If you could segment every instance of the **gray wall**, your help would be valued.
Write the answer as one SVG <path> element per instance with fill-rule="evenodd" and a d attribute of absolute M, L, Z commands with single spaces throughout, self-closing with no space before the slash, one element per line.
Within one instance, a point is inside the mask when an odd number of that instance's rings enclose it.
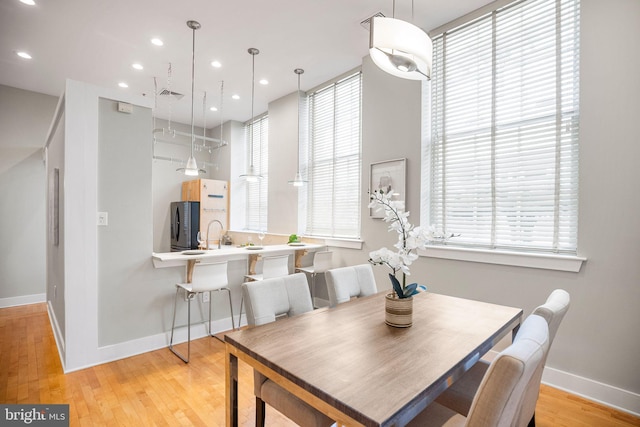
<path fill-rule="evenodd" d="M 156 331 L 158 318 L 156 272 L 149 260 L 149 255 L 153 248 L 152 208 L 151 139 L 151 109 L 135 106 L 131 115 L 117 112 L 117 101 L 99 99 L 98 181 L 98 211 L 108 212 L 108 226 L 98 227 L 98 275 L 99 345 L 104 346 L 151 334 Z M 136 319 L 130 317 L 135 313 Z"/>
<path fill-rule="evenodd" d="M 0 307 L 29 302 L 35 302 L 34 298 L 43 302 L 45 291 L 45 249 L 46 203 L 45 190 L 46 173 L 42 149 L 57 102 L 55 97 L 0 85 L 0 192 L 0 239 L 3 243 L 0 247 Z"/>

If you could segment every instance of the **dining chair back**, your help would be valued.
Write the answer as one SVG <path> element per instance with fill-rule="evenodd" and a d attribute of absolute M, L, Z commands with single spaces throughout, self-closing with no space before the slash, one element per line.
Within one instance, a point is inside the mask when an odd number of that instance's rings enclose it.
<path fill-rule="evenodd" d="M 473 399 L 477 392 L 479 386 L 489 367 L 489 362 L 480 360 L 468 371 L 462 377 L 456 381 L 435 400 L 439 403 L 466 416 L 469 412 Z M 568 310 L 570 303 L 570 294 L 562 289 L 557 289 L 550 294 L 544 304 L 537 307 L 532 313 L 545 319 L 549 329 L 549 347 L 552 344 L 560 324 Z M 535 426 L 535 406 L 537 402 L 539 387 L 533 387 L 528 389 L 521 409 L 519 425 Z M 546 360 L 546 355 L 534 382 L 538 381 L 537 377 L 541 378 Z"/>
<path fill-rule="evenodd" d="M 174 299 L 174 306 L 173 317 L 169 348 L 173 353 L 187 364 L 190 359 L 191 323 L 191 302 L 197 295 L 205 292 L 209 292 L 209 310 L 208 335 L 213 336 L 211 330 L 212 306 L 211 293 L 214 291 L 227 291 L 229 300 L 229 307 L 233 329 L 235 329 L 230 289 L 228 287 L 227 266 L 227 262 L 221 262 L 205 264 L 197 264 L 193 271 L 193 275 L 191 283 L 182 283 L 176 284 L 176 291 Z M 187 355 L 185 356 L 176 350 L 173 343 L 174 337 L 177 306 L 178 298 L 181 291 L 184 291 L 188 305 L 187 342 Z"/>
<path fill-rule="evenodd" d="M 543 363 L 549 348 L 549 329 L 545 319 L 532 313 L 522 324 L 512 344 L 500 353 L 491 363 L 479 386 L 468 414 L 466 417 L 436 402 L 431 404 L 407 425 L 414 427 L 448 426 L 483 427 L 522 427 L 519 417 L 526 392 L 531 387 L 539 387 L 541 383 L 533 384 L 532 382 Z"/>
<path fill-rule="evenodd" d="M 289 254 L 265 257 L 262 259 L 262 273 L 245 275 L 245 281 L 261 281 L 266 279 L 285 276 L 289 275 Z M 244 293 L 242 293 L 241 299 L 239 319 L 239 326 L 242 326 L 242 317 L 244 302 Z"/>
<path fill-rule="evenodd" d="M 308 312 L 313 310 L 311 296 L 305 273 L 296 273 L 291 275 L 243 283 L 242 288 L 243 297 L 247 302 L 247 319 L 250 326 L 257 326 L 272 322 L 284 315 L 288 317 Z M 329 427 L 335 422 L 256 370 L 254 370 L 254 392 L 256 399 L 256 413 L 255 426 L 264 427 L 265 417 L 265 402 L 299 425 L 313 427 Z"/>
<path fill-rule="evenodd" d="M 376 283 L 371 264 L 361 264 L 361 265 L 342 267 L 326 271 L 325 274 L 330 303 L 330 307 L 334 307 L 338 304 L 346 302 L 355 297 L 361 297 L 375 294 L 377 291 Z"/>
<path fill-rule="evenodd" d="M 302 272 L 310 275 L 311 279 L 310 288 L 312 301 L 315 308 L 315 294 L 316 288 L 315 279 L 318 274 L 323 274 L 332 267 L 332 261 L 333 251 L 319 251 L 314 253 L 313 261 L 313 265 L 308 267 L 300 267 L 296 268 L 296 272 Z"/>
<path fill-rule="evenodd" d="M 550 294 L 545 303 L 534 310 L 533 314 L 544 318 L 548 325 L 549 329 L 549 347 L 552 344 L 560 324 L 569 308 L 570 302 L 570 297 L 569 293 L 561 289 L 556 289 Z M 542 363 L 531 380 L 531 386 L 527 388 L 520 412 L 518 425 L 527 425 L 530 427 L 535 427 L 535 409 L 539 395 L 539 386 L 543 373 L 548 353 L 547 353 Z"/>
<path fill-rule="evenodd" d="M 243 297 L 246 301 L 246 310 L 248 325 L 256 326 L 275 321 L 277 317 L 285 315 L 290 316 L 307 312 L 313 310 L 310 294 L 306 277 L 303 273 L 296 273 L 291 275 L 266 279 L 256 282 L 245 282 L 242 286 Z"/>

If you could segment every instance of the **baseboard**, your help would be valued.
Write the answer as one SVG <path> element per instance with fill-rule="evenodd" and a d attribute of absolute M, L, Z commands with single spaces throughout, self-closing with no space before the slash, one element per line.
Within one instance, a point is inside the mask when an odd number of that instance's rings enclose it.
<path fill-rule="evenodd" d="M 66 374 L 65 361 L 65 343 L 64 336 L 61 331 L 54 311 L 50 301 L 47 302 L 47 307 L 49 318 L 59 355 L 63 370 Z"/>
<path fill-rule="evenodd" d="M 84 366 L 75 367 L 64 372 L 67 373 L 129 357 L 148 352 L 168 347 L 169 344 L 171 331 L 167 332 L 145 337 L 116 344 L 99 347 L 97 352 L 99 360 L 94 363 Z M 231 330 L 232 326 L 231 317 L 228 318 L 212 321 L 212 330 L 214 334 Z M 191 340 L 202 338 L 207 336 L 207 330 L 208 324 L 200 323 L 191 325 Z M 174 335 L 174 344 L 179 344 L 187 341 L 187 326 L 176 328 Z"/>
<path fill-rule="evenodd" d="M 41 293 L 43 294 L 38 294 L 19 296 L 16 297 L 0 298 L 0 308 L 4 308 L 32 304 L 46 302 L 46 293 Z"/>
<path fill-rule="evenodd" d="M 542 379 L 543 384 L 551 386 L 596 402 L 636 416 L 640 416 L 640 394 L 635 393 L 579 376 L 549 367 L 545 367 Z"/>

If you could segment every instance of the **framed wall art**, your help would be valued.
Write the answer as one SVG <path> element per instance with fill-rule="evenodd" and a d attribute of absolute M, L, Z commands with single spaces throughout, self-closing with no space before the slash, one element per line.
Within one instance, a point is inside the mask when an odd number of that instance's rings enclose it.
<path fill-rule="evenodd" d="M 406 195 L 405 190 L 406 164 L 406 158 L 378 162 L 370 164 L 370 181 L 369 190 L 370 192 L 383 190 L 385 193 L 392 192 L 392 196 L 391 200 L 394 202 L 395 206 L 404 211 L 405 207 L 405 199 Z M 384 218 L 384 209 L 379 207 L 369 209 L 371 218 Z"/>

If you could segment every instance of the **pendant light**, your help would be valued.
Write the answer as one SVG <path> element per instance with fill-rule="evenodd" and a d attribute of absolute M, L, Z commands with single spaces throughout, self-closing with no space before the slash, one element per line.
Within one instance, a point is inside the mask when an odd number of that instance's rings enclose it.
<path fill-rule="evenodd" d="M 414 80 L 430 80 L 432 61 L 432 42 L 428 35 L 420 28 L 410 23 L 395 18 L 395 0 L 393 6 L 394 18 L 382 17 L 375 17 L 371 18 L 370 39 L 370 55 L 374 63 L 384 71 L 397 77 Z M 412 2 L 412 16 L 413 14 L 413 0 Z"/>
<path fill-rule="evenodd" d="M 298 107 L 297 136 L 297 171 L 294 180 L 287 182 L 295 187 L 300 187 L 309 181 L 307 181 L 302 179 L 300 171 L 300 76 L 304 73 L 303 69 L 298 68 L 293 71 L 297 74 L 298 84 L 298 89 L 297 94 L 298 98 Z"/>
<path fill-rule="evenodd" d="M 240 175 L 240 178 L 244 178 L 248 182 L 256 182 L 264 177 L 255 172 L 253 162 L 253 133 L 254 103 L 255 81 L 255 55 L 259 54 L 259 50 L 255 48 L 249 48 L 248 52 L 252 57 L 252 75 L 251 98 L 251 123 L 249 151 L 249 158 L 250 162 L 248 170 L 246 174 Z"/>
<path fill-rule="evenodd" d="M 184 171 L 184 174 L 188 176 L 198 176 L 199 172 L 206 172 L 203 170 L 198 168 L 194 154 L 195 137 L 194 128 L 194 97 L 195 75 L 195 31 L 201 28 L 200 22 L 189 20 L 186 24 L 192 31 L 192 64 L 191 87 L 191 152 L 185 168 L 180 168 L 176 171 Z"/>

